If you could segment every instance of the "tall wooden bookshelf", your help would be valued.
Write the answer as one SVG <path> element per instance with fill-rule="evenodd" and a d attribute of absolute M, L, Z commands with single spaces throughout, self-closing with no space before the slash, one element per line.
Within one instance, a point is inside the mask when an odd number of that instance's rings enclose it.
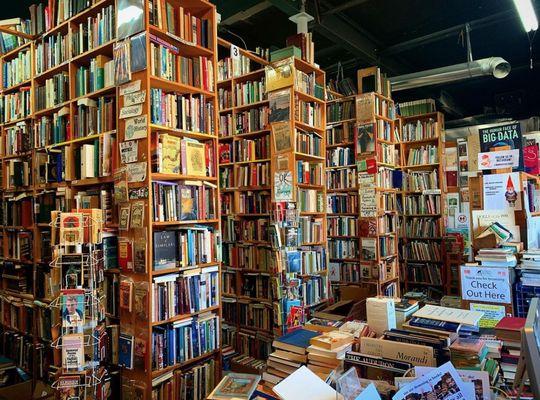
<path fill-rule="evenodd" d="M 355 127 L 356 119 L 355 96 L 343 96 L 336 93 L 326 102 L 326 115 L 327 119 L 326 132 L 326 172 L 328 237 L 330 281 L 334 285 L 356 283 L 361 281 L 359 257 L 360 259 L 360 251 L 358 231 L 358 182 L 355 152 Z"/>
<path fill-rule="evenodd" d="M 430 297 L 440 298 L 447 293 L 448 278 L 447 274 L 444 239 L 445 233 L 444 213 L 442 211 L 445 204 L 446 182 L 443 157 L 445 153 L 444 116 L 439 112 L 420 115 L 401 117 L 402 129 L 401 151 L 403 176 L 401 241 L 402 272 L 405 291 L 424 290 L 427 286 Z"/>
<path fill-rule="evenodd" d="M 126 231 L 121 231 L 119 241 L 127 241 L 134 249 L 133 269 L 126 269 L 122 273 L 148 296 L 140 298 L 147 304 L 147 313 L 137 313 L 122 308 L 120 314 L 121 331 L 141 340 L 142 353 L 131 369 L 123 369 L 123 388 L 145 399 L 181 398 L 188 395 L 187 379 L 195 379 L 200 386 L 190 394 L 200 399 L 207 396 L 220 375 L 221 356 L 219 338 L 221 311 L 219 279 L 221 274 L 218 170 L 217 27 L 216 6 L 204 0 L 169 1 L 176 15 L 189 16 L 189 25 L 167 26 L 167 18 L 160 16 L 154 1 L 153 15 L 149 2 L 144 2 L 144 42 L 146 50 L 145 69 L 131 74 L 131 80 L 119 89 L 119 143 L 130 140 L 126 133 L 143 132 L 138 140 L 137 159 L 140 167 L 139 180 L 128 171 L 135 163 L 126 165 L 130 201 L 137 192 L 144 210 L 142 227 L 131 227 Z M 206 301 L 194 303 L 187 309 L 182 295 L 191 284 L 189 279 L 196 279 L 194 285 L 206 283 Z M 143 94 L 136 103 L 143 106 L 132 119 L 122 119 L 122 111 L 133 107 L 130 91 Z M 173 349 L 172 337 L 187 341 L 187 334 L 195 338 L 188 347 Z M 160 61 L 154 54 L 166 54 Z M 191 30 L 192 22 L 198 25 Z"/>
<path fill-rule="evenodd" d="M 356 160 L 358 167 L 359 216 L 358 225 L 360 244 L 360 268 L 361 282 L 371 286 L 371 292 L 379 295 L 399 297 L 399 286 L 400 274 L 398 262 L 398 194 L 400 186 L 398 170 L 401 162 L 399 149 L 400 127 L 395 118 L 395 107 L 392 99 L 378 92 L 370 92 L 356 95 Z"/>
<path fill-rule="evenodd" d="M 274 321 L 276 333 L 282 333 L 306 319 L 312 312 L 326 303 L 329 296 L 327 238 L 325 168 L 326 138 L 325 72 L 312 65 L 295 57 L 275 62 L 267 67 L 266 82 L 269 93 L 272 152 L 271 173 L 273 210 L 271 235 L 277 263 L 275 279 L 273 283 L 274 299 Z"/>
<path fill-rule="evenodd" d="M 10 303 L 12 321 L 21 321 L 19 326 L 2 326 L 7 330 L 22 335 L 22 343 L 29 343 L 31 347 L 8 346 L 32 362 L 33 371 L 25 370 L 32 375 L 34 387 L 39 379 L 50 384 L 55 380 L 60 362 L 51 346 L 58 336 L 58 311 L 48 306 L 59 296 L 61 276 L 57 268 L 51 267 L 51 210 L 70 211 L 75 208 L 103 208 L 107 231 L 113 236 L 116 229 L 113 219 L 112 207 L 105 192 L 112 193 L 112 163 L 115 143 L 116 123 L 114 100 L 116 90 L 113 83 L 107 87 L 77 92 L 76 72 L 80 67 L 88 67 L 92 59 L 99 56 L 111 58 L 115 34 L 114 0 L 95 1 L 60 21 L 51 17 L 49 29 L 33 36 L 25 35 L 26 43 L 2 56 L 2 100 L 3 104 L 1 148 L 2 193 L 2 291 L 4 311 Z M 79 101 L 88 103 L 100 97 L 107 98 L 109 103 L 109 115 L 103 117 L 104 124 L 85 130 L 76 131 Z M 95 164 L 95 175 L 90 179 L 81 179 L 75 155 L 83 144 L 92 144 L 96 156 L 99 148 L 106 148 L 103 139 L 107 135 L 108 167 L 104 167 L 99 157 Z M 75 50 L 71 42 L 81 25 L 101 20 L 101 42 L 97 38 L 91 46 Z M 59 73 L 65 73 L 62 100 L 53 101 L 52 94 L 60 87 L 41 89 L 46 81 Z M 42 104 L 37 93 L 41 90 L 51 97 L 49 104 Z M 108 324 L 116 323 L 116 315 L 106 306 Z M 118 272 L 114 267 L 104 273 L 109 276 Z M 56 167 L 52 167 L 53 158 L 62 162 Z M 57 124 L 58 118 L 63 119 L 63 125 Z M 79 43 L 87 44 L 86 39 L 81 39 Z M 14 248 L 13 238 L 19 240 Z M 38 17 L 45 21 L 45 13 Z"/>
<path fill-rule="evenodd" d="M 272 318 L 271 266 L 270 262 L 271 250 L 268 232 L 271 208 L 270 153 L 270 131 L 268 123 L 269 108 L 265 85 L 265 67 L 268 63 L 265 59 L 249 51 L 236 47 L 226 40 L 219 38 L 218 94 L 219 98 L 219 168 L 221 192 L 223 239 L 223 295 L 224 319 L 222 340 L 224 345 L 231 346 L 237 353 L 252 356 L 253 360 L 243 360 L 248 368 L 259 360 L 265 360 L 270 352 L 273 338 L 271 322 Z"/>

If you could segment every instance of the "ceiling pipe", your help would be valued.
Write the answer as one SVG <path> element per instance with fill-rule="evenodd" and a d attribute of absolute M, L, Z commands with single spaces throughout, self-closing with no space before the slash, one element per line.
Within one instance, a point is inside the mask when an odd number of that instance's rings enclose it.
<path fill-rule="evenodd" d="M 511 67 L 507 61 L 500 57 L 491 57 L 454 65 L 397 76 L 389 78 L 392 85 L 392 90 L 397 91 L 427 86 L 438 85 L 484 76 L 493 76 L 498 79 L 505 78 L 510 73 Z"/>

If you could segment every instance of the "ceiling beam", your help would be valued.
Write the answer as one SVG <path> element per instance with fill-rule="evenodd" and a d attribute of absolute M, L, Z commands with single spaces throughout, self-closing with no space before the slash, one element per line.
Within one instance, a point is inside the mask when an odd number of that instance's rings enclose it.
<path fill-rule="evenodd" d="M 378 65 L 389 71 L 396 73 L 400 70 L 402 66 L 388 60 L 381 60 L 377 55 L 377 44 L 368 38 L 361 34 L 355 29 L 336 15 L 326 15 L 321 22 L 312 24 L 313 30 L 328 38 L 335 43 L 348 50 L 357 57 L 363 60 L 369 65 Z M 297 14 L 299 10 L 297 2 L 289 0 L 268 0 L 281 11 L 290 16 Z"/>
<path fill-rule="evenodd" d="M 263 1 L 258 3 L 253 6 L 235 13 L 220 22 L 223 25 L 232 25 L 239 21 L 243 21 L 247 20 L 251 17 L 271 7 L 273 5 L 267 1 Z"/>
<path fill-rule="evenodd" d="M 243 13 L 247 13 L 251 8 L 255 8 L 262 2 L 259 0 L 236 0 L 232 1 L 228 0 L 214 0 L 213 2 L 216 6 L 218 12 L 221 16 L 221 23 L 225 23 L 229 18 L 235 18 L 239 14 Z M 234 23 L 237 21 L 233 19 Z M 267 3 L 266 1 L 263 3 Z M 227 23 L 229 25 L 231 23 Z M 270 4 L 267 5 L 270 6 Z"/>
<path fill-rule="evenodd" d="M 323 13 L 323 16 L 334 14 L 344 11 L 354 6 L 358 6 L 370 0 L 351 0 L 347 2 L 338 6 L 334 7 Z"/>
<path fill-rule="evenodd" d="M 388 47 L 378 52 L 382 56 L 386 56 L 393 55 L 427 44 L 442 40 L 449 37 L 453 37 L 457 33 L 464 29 L 465 23 L 419 37 L 400 43 Z M 490 16 L 471 21 L 469 23 L 471 30 L 480 29 L 496 24 L 515 17 L 515 12 L 511 10 L 500 12 Z"/>

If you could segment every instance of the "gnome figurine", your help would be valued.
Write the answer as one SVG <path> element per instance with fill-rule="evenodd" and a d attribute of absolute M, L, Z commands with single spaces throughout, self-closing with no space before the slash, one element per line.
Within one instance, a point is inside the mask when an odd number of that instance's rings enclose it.
<path fill-rule="evenodd" d="M 509 175 L 506 187 L 505 197 L 507 201 L 511 207 L 515 207 L 515 204 L 517 200 L 517 191 L 516 193 L 511 177 Z"/>

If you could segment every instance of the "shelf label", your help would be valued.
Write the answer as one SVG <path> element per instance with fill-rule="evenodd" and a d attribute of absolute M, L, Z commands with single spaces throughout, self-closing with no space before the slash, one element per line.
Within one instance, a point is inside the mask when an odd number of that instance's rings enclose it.
<path fill-rule="evenodd" d="M 137 104 L 139 105 L 136 105 L 124 107 L 120 110 L 120 113 L 119 118 L 122 119 L 139 116 L 142 114 L 143 108 L 142 104 Z"/>
<path fill-rule="evenodd" d="M 426 189 L 422 191 L 422 195 L 440 195 L 441 193 L 441 189 Z"/>
<path fill-rule="evenodd" d="M 142 182 L 146 179 L 147 163 L 145 160 L 144 162 L 132 163 L 127 165 L 127 175 L 128 183 Z"/>
<path fill-rule="evenodd" d="M 120 95 L 122 96 L 139 91 L 141 87 L 141 80 L 137 80 L 132 82 L 131 82 L 124 85 L 120 87 Z"/>
<path fill-rule="evenodd" d="M 121 161 L 123 164 L 127 164 L 136 162 L 138 158 L 138 141 L 128 141 L 120 143 L 120 149 Z"/>
<path fill-rule="evenodd" d="M 146 99 L 146 90 L 141 90 L 143 91 L 139 91 L 125 95 L 124 100 L 124 106 L 133 106 L 139 104 L 144 103 Z"/>
<path fill-rule="evenodd" d="M 126 119 L 125 124 L 125 139 L 126 141 L 145 138 L 147 137 L 147 114 L 141 116 L 128 119 Z"/>

